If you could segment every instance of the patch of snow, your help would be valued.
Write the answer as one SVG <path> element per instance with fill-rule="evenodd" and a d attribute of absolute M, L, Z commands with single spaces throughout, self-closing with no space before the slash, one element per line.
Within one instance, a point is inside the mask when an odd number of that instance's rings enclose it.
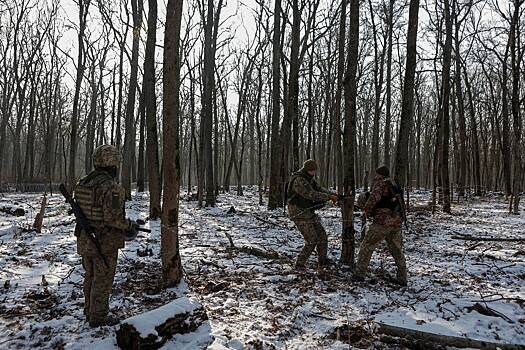
<path fill-rule="evenodd" d="M 182 297 L 171 302 L 153 310 L 131 317 L 121 322 L 129 324 L 135 327 L 136 330 L 144 337 L 150 334 L 158 335 L 155 327 L 176 315 L 191 313 L 200 306 L 199 302 L 193 299 L 186 297 Z"/>

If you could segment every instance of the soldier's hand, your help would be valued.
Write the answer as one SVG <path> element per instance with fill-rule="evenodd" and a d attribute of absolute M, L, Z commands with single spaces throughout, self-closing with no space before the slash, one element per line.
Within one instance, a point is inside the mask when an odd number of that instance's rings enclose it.
<path fill-rule="evenodd" d="M 139 224 L 136 222 L 132 220 L 128 219 L 130 228 L 126 231 L 125 240 L 128 241 L 134 240 L 136 237 L 138 232 L 137 229 L 139 228 Z"/>

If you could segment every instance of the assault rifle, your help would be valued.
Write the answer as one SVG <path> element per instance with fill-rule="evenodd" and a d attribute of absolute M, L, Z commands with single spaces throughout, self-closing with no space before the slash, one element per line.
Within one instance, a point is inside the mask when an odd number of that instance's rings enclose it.
<path fill-rule="evenodd" d="M 396 194 L 396 197 L 398 201 L 399 210 L 398 210 L 404 223 L 407 230 L 408 231 L 409 231 L 409 227 L 407 221 L 404 198 L 403 193 L 402 191 L 401 194 Z"/>
<path fill-rule="evenodd" d="M 75 216 L 77 224 L 85 231 L 89 239 L 94 245 L 99 256 L 102 260 L 107 269 L 109 265 L 107 259 L 102 252 L 100 243 L 95 233 L 95 228 L 91 225 L 80 207 L 72 197 L 70 193 L 67 190 L 64 184 L 60 184 L 59 189 L 61 193 L 64 197 L 66 201 L 71 207 L 72 211 Z"/>
<path fill-rule="evenodd" d="M 146 224 L 145 223 L 145 221 L 140 219 L 137 219 L 135 222 L 137 225 L 135 229 L 137 231 L 149 233 L 151 233 L 151 230 L 149 229 L 143 228 L 139 226 Z"/>
<path fill-rule="evenodd" d="M 89 223 L 89 221 L 78 204 L 67 190 L 64 184 L 59 185 L 59 190 L 66 200 L 66 201 L 71 207 L 70 212 L 74 214 L 77 222 L 80 226 L 86 233 L 89 239 L 94 245 L 98 254 L 104 263 L 105 266 L 109 268 L 107 258 L 103 255 L 100 242 L 97 237 L 95 232 L 95 228 Z M 151 231 L 150 229 L 142 228 L 138 225 L 143 225 L 145 221 L 138 220 L 134 223 L 133 228 L 134 234 L 125 234 L 126 240 L 131 240 L 135 238 L 137 230 L 138 231 L 150 233 Z"/>

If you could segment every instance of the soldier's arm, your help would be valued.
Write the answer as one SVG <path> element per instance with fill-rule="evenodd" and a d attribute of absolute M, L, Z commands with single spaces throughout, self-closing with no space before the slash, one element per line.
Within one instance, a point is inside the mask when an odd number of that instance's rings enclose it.
<path fill-rule="evenodd" d="M 316 201 L 328 201 L 330 198 L 330 194 L 314 190 L 308 181 L 302 177 L 298 177 L 293 184 L 295 192 L 305 198 L 309 200 Z"/>
<path fill-rule="evenodd" d="M 381 199 L 383 191 L 384 183 L 385 182 L 380 180 L 378 181 L 374 181 L 374 186 L 366 203 L 364 209 L 366 212 L 370 212 L 376 206 L 377 202 Z"/>
<path fill-rule="evenodd" d="M 103 205 L 104 224 L 105 226 L 121 230 L 127 230 L 131 229 L 131 225 L 130 221 L 125 218 L 125 196 L 124 189 L 120 185 L 114 184 L 106 188 L 104 192 L 103 199 Z"/>
<path fill-rule="evenodd" d="M 323 187 L 319 186 L 319 191 L 323 193 L 325 193 L 329 195 L 337 195 L 337 193 Z"/>

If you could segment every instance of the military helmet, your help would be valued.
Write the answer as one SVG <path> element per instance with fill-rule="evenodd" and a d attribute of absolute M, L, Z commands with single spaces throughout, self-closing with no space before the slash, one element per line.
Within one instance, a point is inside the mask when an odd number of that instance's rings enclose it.
<path fill-rule="evenodd" d="M 120 163 L 121 159 L 120 153 L 116 147 L 112 145 L 101 145 L 94 150 L 93 157 L 93 163 L 95 168 L 102 167 L 111 167 L 113 166 L 118 167 Z"/>

